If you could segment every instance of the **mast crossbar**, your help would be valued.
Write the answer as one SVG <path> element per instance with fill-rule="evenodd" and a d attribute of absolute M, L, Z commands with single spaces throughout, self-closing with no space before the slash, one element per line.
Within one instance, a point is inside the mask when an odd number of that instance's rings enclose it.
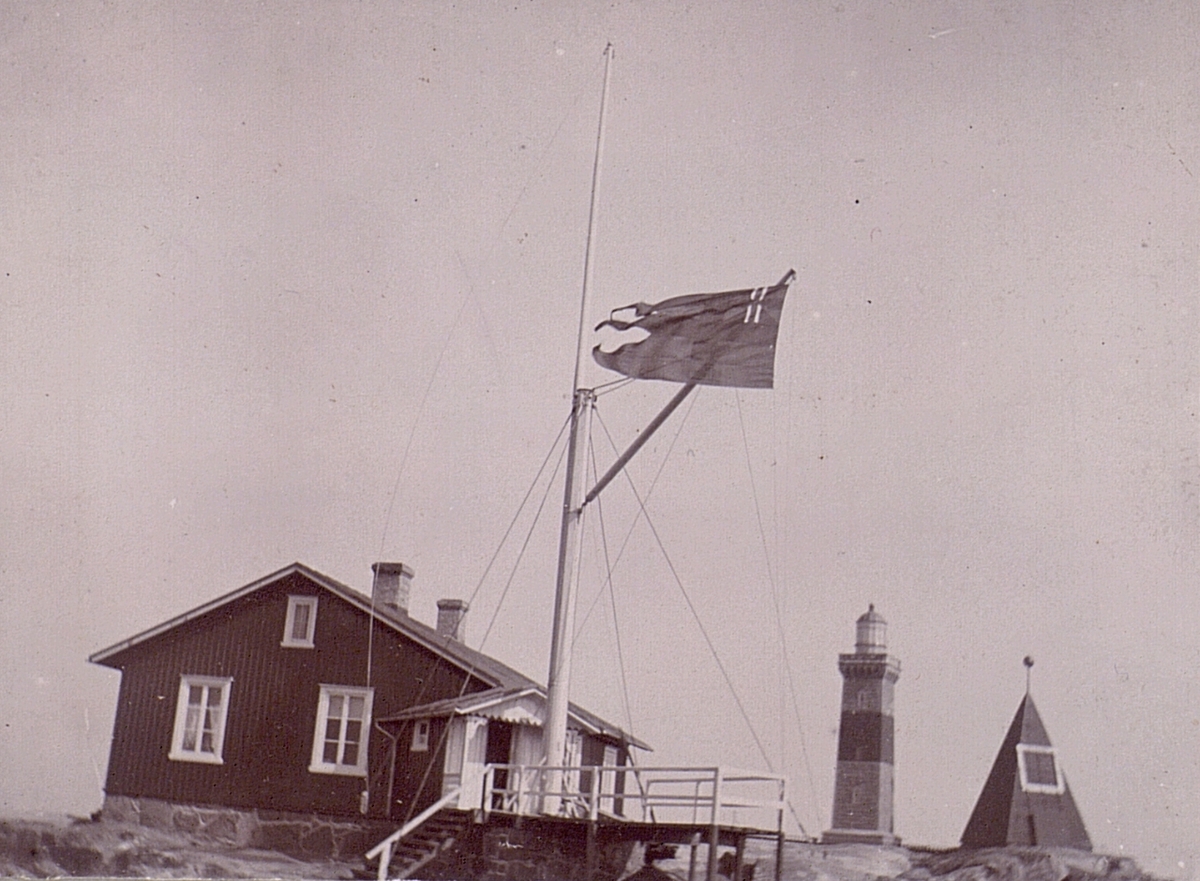
<path fill-rule="evenodd" d="M 608 470 L 588 493 L 582 503 L 586 505 L 593 501 L 632 458 L 696 387 L 697 383 L 686 383 L 676 394 Z"/>

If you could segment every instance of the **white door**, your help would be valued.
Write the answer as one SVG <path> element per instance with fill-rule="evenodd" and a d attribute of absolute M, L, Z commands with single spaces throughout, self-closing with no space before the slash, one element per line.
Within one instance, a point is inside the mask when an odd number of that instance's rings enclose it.
<path fill-rule="evenodd" d="M 482 790 L 486 760 L 486 752 L 488 721 L 485 717 L 470 716 L 465 719 L 465 747 L 463 757 L 461 780 L 462 792 L 457 804 L 460 809 L 476 809 L 482 807 Z"/>
<path fill-rule="evenodd" d="M 462 780 L 462 776 L 466 729 L 466 720 L 461 717 L 452 717 L 448 723 L 443 774 L 443 782 L 442 795 L 446 795 L 455 788 L 460 787 Z"/>
<path fill-rule="evenodd" d="M 525 725 L 516 725 L 513 731 L 512 763 L 523 767 L 518 771 L 510 772 L 509 791 L 515 793 L 519 792 L 521 796 L 515 808 L 518 813 L 527 815 L 540 812 L 540 802 L 539 798 L 541 775 L 537 767 L 543 762 L 543 729 Z"/>
<path fill-rule="evenodd" d="M 449 723 L 444 767 L 442 795 L 446 795 L 455 787 L 462 787 L 457 804 L 458 809 L 472 809 L 482 807 L 482 789 L 486 750 L 487 718 L 470 716 L 452 718 Z"/>

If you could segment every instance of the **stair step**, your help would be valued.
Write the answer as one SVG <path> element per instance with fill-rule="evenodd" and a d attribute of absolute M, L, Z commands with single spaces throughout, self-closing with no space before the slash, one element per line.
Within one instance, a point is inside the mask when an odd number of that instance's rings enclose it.
<path fill-rule="evenodd" d="M 389 869 L 389 876 L 402 878 L 417 871 L 460 838 L 472 820 L 469 812 L 447 811 L 430 818 L 423 825 L 395 844 L 392 854 Z"/>
<path fill-rule="evenodd" d="M 460 828 L 466 824 L 466 818 L 461 819 L 457 818 L 450 818 L 445 820 L 430 820 L 420 828 L 423 829 L 447 829 L 447 830 Z"/>

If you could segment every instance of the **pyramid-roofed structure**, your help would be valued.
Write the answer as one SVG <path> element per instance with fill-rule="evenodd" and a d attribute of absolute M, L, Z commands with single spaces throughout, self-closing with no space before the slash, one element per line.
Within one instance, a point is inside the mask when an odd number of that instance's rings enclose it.
<path fill-rule="evenodd" d="M 1030 695 L 1026 694 L 1015 715 L 962 836 L 963 847 L 997 847 L 1009 845 L 1036 845 L 1069 847 L 1091 851 L 1092 845 L 1043 723 Z"/>

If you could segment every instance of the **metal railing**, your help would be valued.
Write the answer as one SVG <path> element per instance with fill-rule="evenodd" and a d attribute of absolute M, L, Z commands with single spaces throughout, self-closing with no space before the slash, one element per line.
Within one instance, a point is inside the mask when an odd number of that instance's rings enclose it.
<path fill-rule="evenodd" d="M 602 816 L 636 822 L 696 825 L 727 825 L 778 831 L 786 805 L 786 784 L 783 776 L 713 767 L 560 766 L 488 764 L 483 773 L 482 809 L 485 816 L 493 812 L 522 815 L 545 814 L 596 820 Z"/>

